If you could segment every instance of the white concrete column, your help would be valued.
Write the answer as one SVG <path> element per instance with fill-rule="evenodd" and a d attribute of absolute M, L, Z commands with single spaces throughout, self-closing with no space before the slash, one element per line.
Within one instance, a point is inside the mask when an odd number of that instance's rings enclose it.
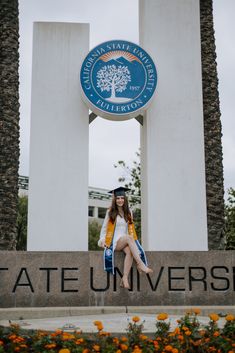
<path fill-rule="evenodd" d="M 60 23 L 34 23 L 33 49 L 31 129 L 29 189 L 28 250 L 45 251 L 88 250 L 88 131 L 89 127 L 88 116 L 88 110 L 80 98 L 79 73 L 82 61 L 89 49 L 89 24 Z"/>
<path fill-rule="evenodd" d="M 94 213 L 93 211 L 93 217 L 98 218 L 98 207 L 94 207 L 94 211 L 93 209 Z"/>
<path fill-rule="evenodd" d="M 207 227 L 204 146 L 202 90 L 200 26 L 200 19 L 199 0 L 140 0 L 140 44 L 152 57 L 157 67 L 159 78 L 157 91 L 150 108 L 144 118 L 144 123 L 141 134 L 142 162 L 142 223 L 143 244 L 146 250 L 207 250 Z"/>

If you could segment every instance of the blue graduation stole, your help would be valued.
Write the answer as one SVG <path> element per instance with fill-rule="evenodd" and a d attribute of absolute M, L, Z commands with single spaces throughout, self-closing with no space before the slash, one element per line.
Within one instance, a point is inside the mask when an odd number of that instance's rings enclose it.
<path fill-rule="evenodd" d="M 104 250 L 104 270 L 113 274 L 114 274 L 114 258 L 113 241 L 111 245 L 108 249 L 107 246 Z"/>

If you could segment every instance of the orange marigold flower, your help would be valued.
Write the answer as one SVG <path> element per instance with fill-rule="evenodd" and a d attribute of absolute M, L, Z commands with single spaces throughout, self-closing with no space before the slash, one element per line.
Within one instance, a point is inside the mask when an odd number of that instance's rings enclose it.
<path fill-rule="evenodd" d="M 22 348 L 26 348 L 29 347 L 25 344 L 21 344 L 20 347 Z"/>
<path fill-rule="evenodd" d="M 182 328 L 183 331 L 188 331 L 190 329 L 188 327 L 184 326 Z"/>
<path fill-rule="evenodd" d="M 4 343 L 1 339 L 0 341 L 0 346 L 3 346 L 4 344 Z"/>
<path fill-rule="evenodd" d="M 177 348 L 173 348 L 172 351 L 172 353 L 178 353 L 179 352 Z"/>
<path fill-rule="evenodd" d="M 100 350 L 100 346 L 98 345 L 94 345 L 93 348 L 96 352 L 99 352 Z"/>
<path fill-rule="evenodd" d="M 178 339 L 181 341 L 185 340 L 184 339 L 182 335 L 178 335 Z"/>
<path fill-rule="evenodd" d="M 139 336 L 141 340 L 147 340 L 149 338 L 145 335 L 142 334 Z"/>
<path fill-rule="evenodd" d="M 92 323 L 96 326 L 102 324 L 102 322 L 100 321 L 95 321 Z"/>
<path fill-rule="evenodd" d="M 226 321 L 231 321 L 235 320 L 235 316 L 231 314 L 228 314 L 225 318 Z"/>
<path fill-rule="evenodd" d="M 121 350 L 126 351 L 124 350 L 128 350 L 128 346 L 125 344 L 120 344 L 120 346 Z"/>
<path fill-rule="evenodd" d="M 17 336 L 14 334 L 11 335 L 7 337 L 11 340 L 12 340 L 16 338 Z"/>
<path fill-rule="evenodd" d="M 102 323 L 98 325 L 96 325 L 96 326 L 99 331 L 102 331 L 103 329 L 104 328 Z"/>
<path fill-rule="evenodd" d="M 193 308 L 193 311 L 195 315 L 199 315 L 201 313 L 201 309 L 197 308 Z"/>
<path fill-rule="evenodd" d="M 164 347 L 165 351 L 170 352 L 172 351 L 173 347 L 170 345 L 168 345 Z"/>
<path fill-rule="evenodd" d="M 71 353 L 70 349 L 66 348 L 63 348 L 59 350 L 59 353 Z"/>
<path fill-rule="evenodd" d="M 18 343 L 23 342 L 26 340 L 22 337 L 18 336 L 18 338 L 17 336 L 15 340 L 12 341 Z"/>
<path fill-rule="evenodd" d="M 214 337 L 218 337 L 220 335 L 219 331 L 215 331 L 213 334 Z"/>
<path fill-rule="evenodd" d="M 217 314 L 213 313 L 209 315 L 209 318 L 213 321 L 215 322 L 219 320 L 219 316 Z"/>
<path fill-rule="evenodd" d="M 60 329 L 56 329 L 58 330 L 54 330 L 56 331 L 50 335 L 52 336 L 55 336 L 60 335 L 64 332 Z"/>
<path fill-rule="evenodd" d="M 113 338 L 113 344 L 114 342 L 117 346 L 119 343 L 119 339 L 116 337 Z"/>
<path fill-rule="evenodd" d="M 187 330 L 189 331 L 185 331 L 185 335 L 190 336 L 191 335 L 191 331 Z"/>
<path fill-rule="evenodd" d="M 132 353 L 142 353 L 142 349 L 137 345 L 135 346 L 134 347 L 134 351 L 133 349 Z"/>
<path fill-rule="evenodd" d="M 79 345 L 84 342 L 84 339 L 82 338 L 80 338 L 76 340 L 75 343 L 75 344 Z"/>
<path fill-rule="evenodd" d="M 75 338 L 76 337 L 72 334 L 65 332 L 64 332 L 62 336 L 62 340 L 71 340 Z"/>
<path fill-rule="evenodd" d="M 122 342 L 126 342 L 128 340 L 127 337 L 123 336 L 122 335 L 121 340 Z"/>
<path fill-rule="evenodd" d="M 122 353 L 120 349 L 119 349 L 115 352 L 118 353 Z"/>
<path fill-rule="evenodd" d="M 47 349 L 52 349 L 56 347 L 56 344 L 54 343 L 49 343 L 51 344 L 46 344 L 44 347 Z M 65 353 L 65 352 L 64 351 L 64 353 Z"/>
<path fill-rule="evenodd" d="M 99 331 L 103 330 L 104 326 L 103 328 L 103 325 L 101 321 L 95 321 L 93 322 L 95 326 L 96 326 Z"/>
<path fill-rule="evenodd" d="M 177 326 L 174 331 L 174 334 L 180 334 L 181 331 L 180 330 Z"/>
<path fill-rule="evenodd" d="M 14 351 L 16 352 L 20 351 L 20 347 L 15 347 Z"/>
<path fill-rule="evenodd" d="M 89 348 L 88 350 L 87 348 L 83 350 L 82 353 L 89 353 Z"/>
<path fill-rule="evenodd" d="M 227 352 L 229 353 L 233 353 L 235 352 L 231 350 L 229 351 Z"/>
<path fill-rule="evenodd" d="M 135 317 L 132 317 L 132 321 L 135 322 L 139 322 L 140 320 L 141 319 L 137 316 L 133 316 Z"/>
<path fill-rule="evenodd" d="M 157 319 L 160 320 L 166 320 L 168 318 L 168 314 L 166 313 L 159 313 L 161 314 L 157 315 Z"/>

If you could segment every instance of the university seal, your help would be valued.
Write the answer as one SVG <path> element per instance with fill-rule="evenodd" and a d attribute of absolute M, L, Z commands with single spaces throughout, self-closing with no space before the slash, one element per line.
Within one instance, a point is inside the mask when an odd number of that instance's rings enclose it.
<path fill-rule="evenodd" d="M 142 48 L 135 44 L 127 41 L 119 40 L 113 40 L 100 44 L 91 50 L 83 61 L 80 73 L 80 80 L 82 91 L 82 95 L 86 103 L 91 110 L 98 115 L 104 118 L 112 120 L 124 120 L 132 118 L 144 113 L 148 106 L 157 86 L 157 73 L 155 65 L 152 59 Z"/>

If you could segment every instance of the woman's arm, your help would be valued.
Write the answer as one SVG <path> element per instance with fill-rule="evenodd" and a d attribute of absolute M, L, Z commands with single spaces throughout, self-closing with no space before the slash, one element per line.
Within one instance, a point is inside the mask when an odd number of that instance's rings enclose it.
<path fill-rule="evenodd" d="M 103 222 L 102 229 L 101 227 L 100 237 L 98 242 L 98 246 L 100 247 L 104 247 L 105 245 L 105 240 L 107 228 L 107 226 L 109 218 L 109 210 L 107 210 L 105 218 Z"/>
<path fill-rule="evenodd" d="M 133 223 L 133 213 L 132 209 L 130 209 L 131 220 Z"/>

